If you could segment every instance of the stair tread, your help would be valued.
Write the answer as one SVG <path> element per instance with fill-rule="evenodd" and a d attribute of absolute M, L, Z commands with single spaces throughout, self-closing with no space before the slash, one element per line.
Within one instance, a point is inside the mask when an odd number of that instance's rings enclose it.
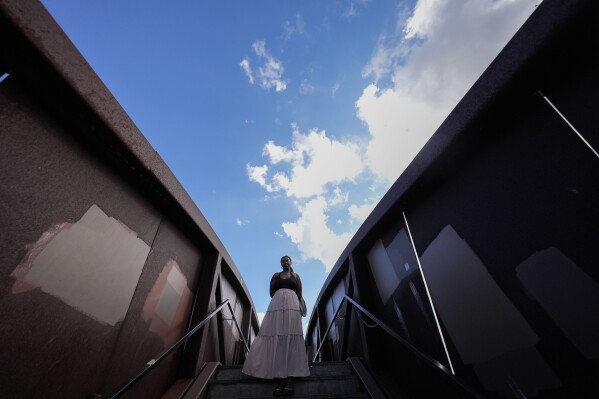
<path fill-rule="evenodd" d="M 345 361 L 309 363 L 311 376 L 294 378 L 295 392 L 292 398 L 299 399 L 357 399 L 368 398 L 368 394 L 363 391 L 359 378 L 353 373 L 350 363 Z M 242 374 L 242 365 L 220 366 L 215 377 L 209 384 L 208 393 L 208 398 L 212 399 L 237 398 L 253 399 L 272 398 L 272 391 L 275 385 L 275 379 L 262 379 Z"/>
<path fill-rule="evenodd" d="M 295 383 L 299 383 L 317 381 L 322 381 L 326 380 L 330 381 L 341 380 L 358 380 L 357 376 L 353 375 L 347 376 L 316 376 L 298 377 L 294 378 Z M 258 384 L 262 383 L 267 384 L 275 382 L 271 379 L 262 379 L 254 377 L 247 376 L 247 378 L 241 379 L 224 379 L 211 381 L 210 384 L 218 384 L 225 383 L 223 384 L 238 383 L 249 383 Z"/>
<path fill-rule="evenodd" d="M 356 394 L 362 392 L 360 381 L 356 378 L 344 379 L 310 379 L 295 380 L 294 383 L 296 396 L 300 396 L 344 394 L 347 395 Z M 230 381 L 226 383 L 221 382 L 211 383 L 208 389 L 210 398 L 221 396 L 237 397 L 243 395 L 250 397 L 259 397 L 271 394 L 276 384 L 272 381 L 265 382 L 263 381 Z"/>
<path fill-rule="evenodd" d="M 346 394 L 334 395 L 336 394 L 326 395 L 301 395 L 299 396 L 295 394 L 291 396 L 286 396 L 295 399 L 356 399 L 369 398 L 368 394 L 362 393 L 354 395 L 345 393 Z M 269 399 L 273 398 L 273 394 L 269 395 L 257 396 L 236 396 L 235 399 Z M 210 396 L 209 399 L 230 399 L 230 396 Z M 283 395 L 282 398 L 286 398 Z"/>
<path fill-rule="evenodd" d="M 245 381 L 252 380 L 260 380 L 269 381 L 266 379 L 262 379 L 244 374 L 240 372 L 224 372 L 222 373 L 218 373 L 215 378 L 216 381 L 233 380 Z M 311 372 L 310 376 L 302 377 L 296 377 L 299 378 L 347 378 L 355 376 L 351 371 L 343 372 L 332 371 L 328 371 L 322 372 L 315 371 Z"/>
<path fill-rule="evenodd" d="M 294 380 L 295 385 L 296 387 L 307 386 L 317 384 L 321 385 L 324 384 L 336 384 L 340 383 L 351 384 L 359 384 L 360 382 L 356 376 L 352 378 L 328 378 L 324 379 L 314 378 L 304 378 L 301 380 Z M 248 381 L 228 380 L 225 381 L 215 381 L 210 383 L 209 385 L 214 387 L 221 386 L 228 386 L 232 385 L 253 387 L 263 385 L 268 386 L 276 383 L 272 380 L 268 381 Z"/>
<path fill-rule="evenodd" d="M 370 398 L 366 393 L 360 392 L 361 393 L 351 394 L 344 393 L 340 394 L 329 394 L 297 395 L 288 396 L 295 399 L 355 399 Z M 273 398 L 272 393 L 271 395 L 257 396 L 236 396 L 236 399 L 268 399 Z M 230 396 L 210 396 L 210 399 L 230 399 Z M 283 398 L 286 396 L 282 396 Z"/>
<path fill-rule="evenodd" d="M 309 362 L 309 367 L 326 367 L 345 366 L 349 367 L 350 363 L 346 361 L 332 361 L 328 362 Z M 242 369 L 244 365 L 223 365 L 218 368 L 221 369 Z"/>

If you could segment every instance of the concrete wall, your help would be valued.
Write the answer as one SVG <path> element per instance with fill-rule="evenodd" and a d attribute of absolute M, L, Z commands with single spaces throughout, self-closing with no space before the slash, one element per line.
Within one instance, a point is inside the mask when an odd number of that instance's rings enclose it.
<path fill-rule="evenodd" d="M 166 166 L 41 5 L 33 1 L 1 1 L 0 6 L 0 75 L 9 74 L 0 84 L 0 292 L 0 396 L 9 398 L 36 397 L 52 398 L 81 397 L 91 392 L 106 394 L 130 379 L 151 359 L 174 342 L 187 330 L 191 322 L 197 322 L 223 301 L 230 298 L 246 334 L 258 330 L 252 300 L 232 260 L 206 220 Z M 160 397 L 176 380 L 195 376 L 206 361 L 233 362 L 240 357 L 232 349 L 240 334 L 231 331 L 231 321 L 218 319 L 191 341 L 185 350 L 176 351 L 134 389 L 132 397 Z"/>

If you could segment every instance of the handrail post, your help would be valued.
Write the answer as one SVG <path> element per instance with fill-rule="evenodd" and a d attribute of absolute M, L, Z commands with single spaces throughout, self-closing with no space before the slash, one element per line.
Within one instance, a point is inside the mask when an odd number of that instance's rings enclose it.
<path fill-rule="evenodd" d="M 353 304 L 356 310 L 366 315 L 372 320 L 388 334 L 421 360 L 440 371 L 448 378 L 471 395 L 474 397 L 479 397 L 479 395 L 459 379 L 458 379 L 452 371 L 447 369 L 443 364 L 422 352 L 390 327 L 367 310 L 349 296 L 345 295 L 344 297 L 349 303 Z"/>
<path fill-rule="evenodd" d="M 176 342 L 166 349 L 161 352 L 158 356 L 146 363 L 146 366 L 132 379 L 109 395 L 108 398 L 115 399 L 122 397 L 124 395 L 147 374 L 161 361 L 169 355 L 173 351 L 183 344 L 203 326 L 217 314 L 227 305 L 233 317 L 233 319 L 247 350 L 249 351 L 246 339 L 240 329 L 228 298 L 220 304 L 220 305 L 201 321 L 192 328 Z"/>
<path fill-rule="evenodd" d="M 245 338 L 237 321 L 231 305 L 229 301 L 227 304 L 232 316 L 233 320 L 243 342 L 246 350 L 246 353 L 249 352 L 249 348 Z"/>
<path fill-rule="evenodd" d="M 339 312 L 347 296 L 345 294 L 337 309 L 335 312 L 333 317 L 326 330 L 324 335 L 323 336 L 318 348 L 313 358 L 312 362 L 315 362 L 318 355 L 324 343 L 326 338 L 328 335 L 329 331 L 332 327 L 332 325 L 336 319 Z"/>

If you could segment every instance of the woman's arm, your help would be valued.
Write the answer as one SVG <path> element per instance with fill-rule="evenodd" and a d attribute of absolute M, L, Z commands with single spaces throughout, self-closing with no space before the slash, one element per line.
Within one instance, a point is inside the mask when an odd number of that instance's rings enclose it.
<path fill-rule="evenodd" d="M 301 301 L 302 295 L 302 285 L 301 280 L 298 274 L 296 273 L 295 272 L 296 281 L 297 285 L 296 292 L 297 295 L 299 300 Z"/>
<path fill-rule="evenodd" d="M 271 279 L 270 284 L 270 296 L 271 298 L 274 296 L 275 290 L 275 284 L 276 278 L 278 273 L 274 273 Z"/>

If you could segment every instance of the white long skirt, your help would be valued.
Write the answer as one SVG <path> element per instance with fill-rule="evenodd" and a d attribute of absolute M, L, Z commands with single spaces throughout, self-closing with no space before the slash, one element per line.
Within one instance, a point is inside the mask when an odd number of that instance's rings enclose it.
<path fill-rule="evenodd" d="M 257 336 L 252 343 L 242 370 L 244 374 L 266 379 L 309 376 L 309 370 L 306 350 L 304 340 L 299 307 L 299 301 L 295 292 L 289 289 L 279 289 L 275 293 L 270 303 L 266 314 L 262 322 Z"/>

